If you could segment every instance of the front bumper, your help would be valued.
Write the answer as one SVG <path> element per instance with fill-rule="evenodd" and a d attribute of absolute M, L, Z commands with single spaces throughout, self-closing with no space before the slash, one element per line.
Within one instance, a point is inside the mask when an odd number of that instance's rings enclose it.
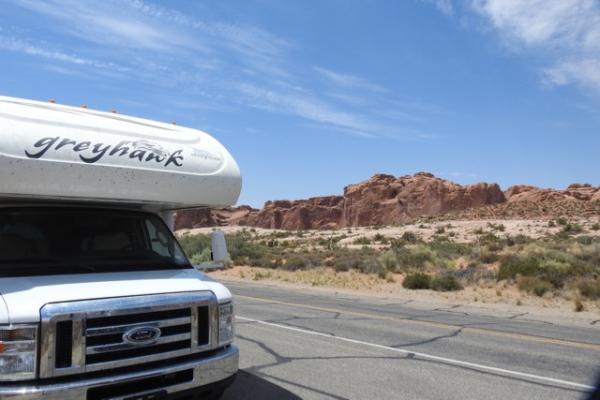
<path fill-rule="evenodd" d="M 237 372 L 239 360 L 239 352 L 236 346 L 231 345 L 210 357 L 181 363 L 162 368 L 157 368 L 140 372 L 132 372 L 95 378 L 48 384 L 38 383 L 4 384 L 0 385 L 0 399 L 37 400 L 88 400 L 88 390 L 122 384 L 130 384 L 135 386 L 136 381 L 175 373 L 189 370 L 193 370 L 193 378 L 185 382 L 158 389 L 147 390 L 143 387 L 136 388 L 133 393 L 104 397 L 111 400 L 121 400 L 139 397 L 140 399 L 144 395 L 162 391 L 170 396 L 175 394 L 226 380 Z"/>

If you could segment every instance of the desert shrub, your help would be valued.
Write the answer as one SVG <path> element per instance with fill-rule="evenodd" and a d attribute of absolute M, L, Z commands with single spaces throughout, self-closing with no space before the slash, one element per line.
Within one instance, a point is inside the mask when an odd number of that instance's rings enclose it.
<path fill-rule="evenodd" d="M 561 217 L 556 219 L 556 223 L 557 225 L 566 226 L 568 224 L 568 220 L 565 218 L 563 217 Z"/>
<path fill-rule="evenodd" d="M 500 256 L 495 252 L 487 250 L 485 250 L 480 252 L 479 257 L 479 261 L 485 264 L 489 264 L 497 262 L 499 260 Z"/>
<path fill-rule="evenodd" d="M 414 273 L 412 274 L 408 274 L 405 278 L 402 284 L 404 288 L 411 289 L 429 289 L 431 286 L 431 278 L 429 275 L 422 273 Z"/>
<path fill-rule="evenodd" d="M 270 233 L 269 237 L 276 239 L 288 238 L 288 237 L 292 236 L 292 232 L 288 231 L 275 231 L 271 233 Z M 242 233 L 244 233 L 243 230 Z"/>
<path fill-rule="evenodd" d="M 474 263 L 473 263 L 465 268 L 453 270 L 448 272 L 448 273 L 453 275 L 457 279 L 471 283 L 477 282 L 483 280 L 492 280 L 497 278 L 495 272 L 481 267 Z"/>
<path fill-rule="evenodd" d="M 501 262 L 498 273 L 498 279 L 502 280 L 505 279 L 514 279 L 517 275 L 526 276 L 534 276 L 540 272 L 540 266 L 539 261 L 536 257 L 530 256 L 525 257 L 519 256 L 512 256 L 504 259 Z"/>
<path fill-rule="evenodd" d="M 591 230 L 596 231 L 600 230 L 600 223 L 595 223 L 591 226 Z"/>
<path fill-rule="evenodd" d="M 202 252 L 194 254 L 191 258 L 190 262 L 191 261 L 192 265 L 198 265 L 202 263 L 211 261 L 211 254 L 212 256 L 211 248 L 207 247 Z"/>
<path fill-rule="evenodd" d="M 346 234 L 340 234 L 342 235 L 333 236 L 331 239 L 331 241 L 335 243 L 339 243 L 342 240 L 348 237 L 347 236 Z"/>
<path fill-rule="evenodd" d="M 555 288 L 559 289 L 563 287 L 566 281 L 572 273 L 572 266 L 563 262 L 557 260 L 551 259 L 544 259 L 540 261 L 540 270 L 539 275 L 546 281 L 552 284 Z"/>
<path fill-rule="evenodd" d="M 592 300 L 600 299 L 600 278 L 593 279 L 581 280 L 577 283 L 577 287 L 581 295 Z"/>
<path fill-rule="evenodd" d="M 405 231 L 399 239 L 389 239 L 389 243 L 391 247 L 391 248 L 396 249 L 401 248 L 409 244 L 414 244 L 420 242 L 420 239 L 418 235 L 410 231 Z"/>
<path fill-rule="evenodd" d="M 234 263 L 239 265 L 245 263 L 250 263 L 251 261 L 263 258 L 269 251 L 268 247 L 253 242 L 249 233 L 244 231 L 243 231 L 228 235 L 227 234 L 228 251 L 229 249 L 230 256 Z"/>
<path fill-rule="evenodd" d="M 439 227 L 437 227 L 435 231 L 436 234 L 444 234 L 446 230 L 445 227 L 441 226 Z"/>
<path fill-rule="evenodd" d="M 489 232 L 488 232 L 481 235 L 480 235 L 479 239 L 479 243 L 483 245 L 490 245 L 499 244 L 500 242 L 500 238 L 494 234 Z"/>
<path fill-rule="evenodd" d="M 520 276 L 518 279 L 518 286 L 519 290 L 534 294 L 539 297 L 542 297 L 546 293 L 552 290 L 553 286 L 551 283 L 534 276 Z"/>
<path fill-rule="evenodd" d="M 210 252 L 211 244 L 211 238 L 209 235 L 201 234 L 192 234 L 194 235 L 187 234 L 189 235 L 184 235 L 178 239 L 181 246 L 188 257 L 188 258 L 192 259 L 196 254 L 200 254 L 208 248 Z"/>
<path fill-rule="evenodd" d="M 577 243 L 584 245 L 590 245 L 594 243 L 596 239 L 592 236 L 584 235 L 576 238 Z"/>
<path fill-rule="evenodd" d="M 404 247 L 396 250 L 397 252 L 397 258 L 398 266 L 406 269 L 411 268 L 415 268 L 420 269 L 424 268 L 427 264 L 433 262 L 435 258 L 435 254 L 428 246 L 424 245 L 416 245 L 409 247 Z"/>
<path fill-rule="evenodd" d="M 392 250 L 388 250 L 379 256 L 378 261 L 382 268 L 386 271 L 394 272 L 396 270 L 397 264 L 397 260 L 396 253 Z"/>
<path fill-rule="evenodd" d="M 293 271 L 318 267 L 322 265 L 322 262 L 320 258 L 315 256 L 307 256 L 293 255 L 284 262 L 280 267 L 286 270 Z"/>
<path fill-rule="evenodd" d="M 548 227 L 555 227 L 556 225 L 556 223 L 552 220 L 551 219 L 548 223 Z"/>
<path fill-rule="evenodd" d="M 373 241 L 383 243 L 381 244 L 385 244 L 389 241 L 388 240 L 385 236 L 380 233 L 374 234 Z"/>
<path fill-rule="evenodd" d="M 442 240 L 436 240 L 430 243 L 429 242 L 429 247 L 438 257 L 445 258 L 450 258 L 460 256 L 469 256 L 472 252 L 472 246 L 467 244 L 462 243 L 458 243 Z"/>
<path fill-rule="evenodd" d="M 497 252 L 501 251 L 504 247 L 504 243 L 503 241 L 499 241 L 497 242 L 492 242 L 488 244 L 487 245 L 486 247 L 489 252 Z"/>
<path fill-rule="evenodd" d="M 444 292 L 449 291 L 453 291 L 462 290 L 463 288 L 460 282 L 456 278 L 455 276 L 448 274 L 444 274 L 439 276 L 434 277 L 431 281 L 431 288 L 436 291 L 442 291 Z"/>
<path fill-rule="evenodd" d="M 355 239 L 354 238 L 353 244 L 360 245 L 367 245 L 371 244 L 371 240 L 369 238 L 365 237 L 360 237 Z"/>
<path fill-rule="evenodd" d="M 511 236 L 507 236 L 506 240 L 505 242 L 507 246 L 511 247 L 515 245 L 523 245 L 528 243 L 532 240 L 531 238 L 527 236 L 522 234 L 517 234 L 519 235 Z"/>
<path fill-rule="evenodd" d="M 487 223 L 488 227 L 495 231 L 503 232 L 505 231 L 505 227 L 504 225 L 500 223 L 501 224 L 496 224 L 489 222 Z"/>
<path fill-rule="evenodd" d="M 575 224 L 567 223 L 557 235 L 560 237 L 566 237 L 572 235 L 576 235 L 581 233 L 584 231 L 583 227 L 577 224 Z"/>
<path fill-rule="evenodd" d="M 359 251 L 341 250 L 337 250 L 331 253 L 331 263 L 336 271 L 348 271 L 352 269 L 360 272 L 369 273 L 378 273 L 379 269 L 378 265 L 376 252 L 371 249 L 362 249 Z"/>
<path fill-rule="evenodd" d="M 585 310 L 584 304 L 580 298 L 575 298 L 574 301 L 574 311 L 577 312 L 581 312 Z"/>
<path fill-rule="evenodd" d="M 410 231 L 407 231 L 402 234 L 401 239 L 406 242 L 411 243 L 415 243 L 419 241 L 419 240 L 418 236 L 414 233 Z"/>

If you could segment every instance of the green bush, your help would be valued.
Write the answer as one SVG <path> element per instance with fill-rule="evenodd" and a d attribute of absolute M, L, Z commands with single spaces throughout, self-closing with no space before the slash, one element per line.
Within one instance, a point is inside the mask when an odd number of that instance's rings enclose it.
<path fill-rule="evenodd" d="M 202 252 L 194 254 L 191 258 L 190 262 L 191 261 L 192 265 L 198 265 L 202 263 L 211 261 L 211 258 L 212 252 L 210 248 L 205 248 Z"/>
<path fill-rule="evenodd" d="M 392 250 L 387 250 L 377 258 L 379 263 L 385 271 L 394 272 L 396 271 L 397 264 L 397 260 L 396 253 Z"/>
<path fill-rule="evenodd" d="M 444 275 L 434 277 L 431 282 L 431 288 L 436 291 L 443 291 L 441 292 L 462 290 L 464 288 L 459 281 L 452 275 L 446 274 L 442 274 Z"/>
<path fill-rule="evenodd" d="M 425 267 L 427 263 L 430 263 L 434 261 L 435 255 L 429 246 L 423 245 L 414 245 L 416 246 L 404 247 L 397 250 L 397 260 L 399 266 L 406 269 L 410 268 L 414 268 L 421 269 Z"/>
<path fill-rule="evenodd" d="M 405 278 L 402 284 L 404 288 L 417 290 L 422 289 L 430 289 L 431 285 L 431 278 L 429 275 L 422 273 L 415 273 L 411 274 L 408 274 Z"/>
<path fill-rule="evenodd" d="M 210 252 L 211 244 L 211 238 L 209 235 L 201 234 L 188 234 L 180 237 L 178 240 L 182 248 L 188 257 L 188 258 L 192 259 L 196 254 L 200 254 L 208 248 Z"/>
<path fill-rule="evenodd" d="M 371 240 L 369 238 L 365 237 L 360 237 L 355 239 L 354 238 L 353 244 L 360 245 L 367 245 L 371 244 Z"/>
<path fill-rule="evenodd" d="M 298 255 L 294 255 L 285 261 L 281 268 L 292 271 L 312 268 L 317 267 L 321 265 L 321 260 L 317 257 L 303 257 Z"/>
<path fill-rule="evenodd" d="M 600 223 L 595 223 L 591 226 L 591 230 L 596 231 L 600 230 Z"/>
<path fill-rule="evenodd" d="M 446 258 L 452 258 L 458 256 L 467 256 L 471 254 L 474 248 L 471 245 L 462 243 L 458 243 L 442 240 L 437 240 L 430 243 L 428 247 L 435 253 L 437 257 Z"/>
<path fill-rule="evenodd" d="M 540 271 L 540 264 L 538 258 L 531 256 L 526 257 L 512 256 L 501 261 L 498 273 L 498 280 L 509 279 L 514 279 L 517 275 L 526 276 L 532 276 L 538 274 Z"/>
<path fill-rule="evenodd" d="M 556 224 L 563 226 L 566 226 L 568 224 L 568 220 L 566 218 L 562 217 L 556 219 Z"/>
<path fill-rule="evenodd" d="M 584 245 L 590 245 L 594 243 L 596 239 L 595 237 L 586 235 L 584 235 L 576 238 L 577 243 Z"/>
<path fill-rule="evenodd" d="M 383 235 L 379 233 L 378 233 L 373 237 L 373 241 L 383 243 L 381 244 L 386 244 L 388 243 L 388 239 Z"/>
<path fill-rule="evenodd" d="M 527 236 L 522 234 L 517 234 L 519 235 L 511 236 L 507 236 L 506 240 L 505 241 L 506 245 L 510 247 L 517 245 L 523 245 L 528 243 L 532 240 L 531 238 Z"/>
<path fill-rule="evenodd" d="M 490 251 L 482 251 L 479 255 L 479 260 L 481 263 L 488 264 L 494 263 L 498 261 L 500 257 L 497 253 Z"/>
<path fill-rule="evenodd" d="M 227 239 L 228 249 L 230 256 L 234 263 L 239 265 L 245 263 L 249 264 L 256 260 L 263 259 L 266 254 L 269 254 L 269 248 L 263 245 L 253 242 L 250 234 L 244 230 L 233 234 L 227 235 Z"/>
<path fill-rule="evenodd" d="M 505 231 L 505 227 L 504 225 L 500 223 L 501 224 L 496 224 L 489 222 L 487 223 L 488 227 L 495 231 L 503 232 Z"/>
<path fill-rule="evenodd" d="M 577 287 L 582 296 L 586 297 L 592 300 L 600 299 L 600 278 L 595 278 L 597 279 L 580 280 L 577 285 Z"/>
<path fill-rule="evenodd" d="M 581 233 L 584 231 L 583 227 L 577 224 L 575 224 L 567 223 L 567 224 L 563 226 L 562 230 L 557 234 L 560 236 L 565 237 L 571 235 L 576 235 Z"/>
<path fill-rule="evenodd" d="M 524 291 L 535 294 L 536 296 L 541 297 L 546 293 L 552 290 L 554 286 L 550 283 L 537 277 L 529 276 L 523 276 L 518 278 L 518 286 L 519 290 Z"/>

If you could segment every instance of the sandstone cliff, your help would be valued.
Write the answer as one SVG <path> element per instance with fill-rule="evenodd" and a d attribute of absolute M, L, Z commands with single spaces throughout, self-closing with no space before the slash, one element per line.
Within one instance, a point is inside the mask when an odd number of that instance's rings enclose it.
<path fill-rule="evenodd" d="M 225 209 L 204 209 L 190 210 L 179 212 L 176 221 L 176 229 L 210 226 L 238 225 L 278 229 L 332 229 L 344 227 L 397 224 L 407 222 L 420 217 L 437 216 L 450 212 L 463 210 L 506 202 L 506 197 L 497 184 L 480 183 L 468 186 L 464 186 L 438 178 L 428 173 L 421 172 L 411 176 L 396 177 L 389 175 L 378 174 L 365 181 L 347 186 L 344 190 L 343 196 L 330 196 L 291 201 L 286 200 L 268 201 L 260 211 L 247 206 Z"/>
<path fill-rule="evenodd" d="M 589 184 L 572 184 L 566 190 L 546 189 L 524 185 L 511 186 L 504 193 L 497 184 L 481 183 L 464 186 L 438 178 L 429 173 L 421 172 L 414 175 L 395 177 L 390 175 L 378 174 L 365 181 L 345 187 L 343 196 L 330 196 L 291 201 L 287 200 L 267 201 L 261 210 L 246 206 L 222 209 L 198 209 L 179 212 L 176 219 L 176 229 L 215 226 L 237 225 L 277 229 L 335 229 L 344 227 L 400 224 L 424 217 L 477 219 L 486 218 L 541 218 L 562 216 L 579 216 L 600 215 L 600 187 L 594 187 Z"/>

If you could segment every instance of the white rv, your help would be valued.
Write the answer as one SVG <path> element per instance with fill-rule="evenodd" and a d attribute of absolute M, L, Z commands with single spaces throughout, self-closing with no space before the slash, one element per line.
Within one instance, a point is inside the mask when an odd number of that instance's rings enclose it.
<path fill-rule="evenodd" d="M 174 210 L 192 207 L 234 205 L 242 185 L 238 166 L 227 150 L 213 138 L 202 131 L 114 114 L 0 96 L 0 399 L 89 400 L 141 400 L 218 398 L 234 378 L 238 368 L 238 351 L 234 344 L 232 296 L 228 289 L 194 269 L 172 234 Z"/>

